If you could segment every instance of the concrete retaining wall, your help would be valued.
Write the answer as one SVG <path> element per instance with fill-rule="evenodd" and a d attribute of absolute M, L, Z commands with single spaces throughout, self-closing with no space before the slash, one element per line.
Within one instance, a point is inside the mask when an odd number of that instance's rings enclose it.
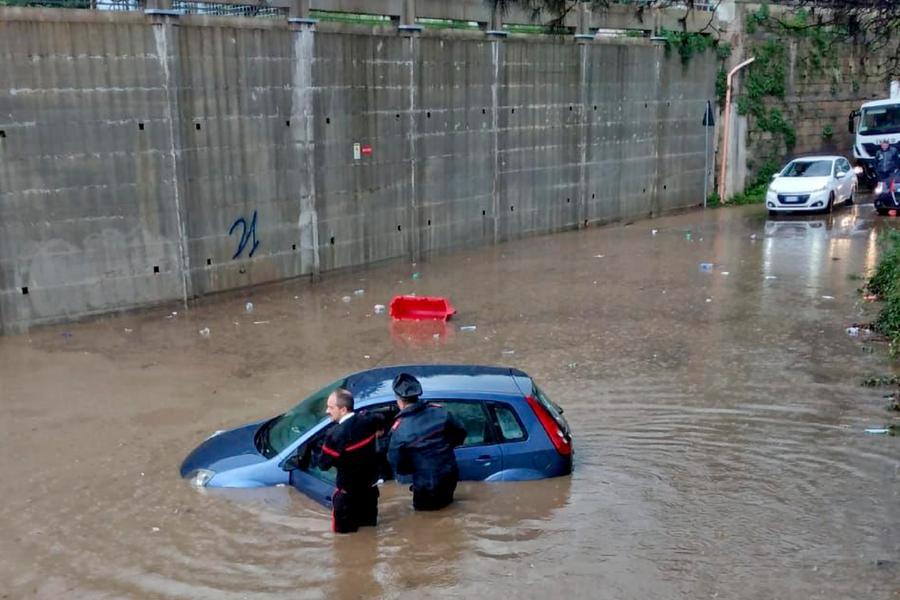
<path fill-rule="evenodd" d="M 355 31 L 329 25 L 293 30 L 282 20 L 186 16 L 153 23 L 141 14 L 0 7 L 0 333 L 18 332 L 30 326 L 189 298 L 208 293 L 466 245 L 495 243 L 528 235 L 653 214 L 702 202 L 704 157 L 703 105 L 713 94 L 715 67 L 713 56 L 696 57 L 686 66 L 646 40 L 580 44 L 558 38 L 490 39 L 476 32 L 429 32 L 405 38 L 392 29 Z"/>

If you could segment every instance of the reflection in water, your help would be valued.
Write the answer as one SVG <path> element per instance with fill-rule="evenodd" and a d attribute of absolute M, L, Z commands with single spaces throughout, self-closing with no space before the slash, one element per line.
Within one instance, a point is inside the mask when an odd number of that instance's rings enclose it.
<path fill-rule="evenodd" d="M 894 225 L 857 206 L 828 215 L 766 218 L 761 206 L 697 212 L 624 226 L 591 229 L 434 257 L 416 265 L 423 278 L 408 282 L 409 265 L 400 263 L 326 277 L 316 285 L 294 282 L 207 299 L 186 310 L 174 306 L 0 339 L 0 472 L 5 490 L 0 512 L 0 590 L 11 598 L 402 598 L 482 596 L 486 590 L 515 597 L 631 598 L 896 598 L 900 511 L 899 438 L 865 436 L 863 430 L 891 421 L 879 389 L 861 388 L 858 380 L 893 368 L 882 347 L 869 354 L 843 332 L 847 322 L 871 320 L 876 306 L 859 302 L 853 275 L 875 267 L 877 230 Z M 462 483 L 453 506 L 439 513 L 415 514 L 406 488 L 391 484 L 382 489 L 379 527 L 348 536 L 333 536 L 328 513 L 292 488 L 197 492 L 178 478 L 177 467 L 186 453 L 211 432 L 281 413 L 310 393 L 348 373 L 385 363 L 499 363 L 524 369 L 565 411 L 574 431 L 575 467 L 572 477 L 526 483 Z M 370 308 L 407 292 L 451 296 L 460 314 L 438 330 L 394 324 Z M 477 324 L 477 331 L 456 332 L 461 324 Z M 364 286 L 365 297 L 342 297 Z M 253 316 L 243 310 L 248 298 L 255 304 Z"/>

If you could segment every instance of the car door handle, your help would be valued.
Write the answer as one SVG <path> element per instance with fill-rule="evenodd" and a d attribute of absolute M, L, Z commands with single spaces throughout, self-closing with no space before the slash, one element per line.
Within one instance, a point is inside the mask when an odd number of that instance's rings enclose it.
<path fill-rule="evenodd" d="M 493 461 L 494 457 L 487 455 L 482 455 L 475 459 L 478 462 L 488 462 Z"/>

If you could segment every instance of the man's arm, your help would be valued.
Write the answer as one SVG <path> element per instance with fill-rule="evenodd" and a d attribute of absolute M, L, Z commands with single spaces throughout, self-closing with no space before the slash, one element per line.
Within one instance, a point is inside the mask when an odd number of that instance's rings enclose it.
<path fill-rule="evenodd" d="M 326 436 L 317 460 L 317 467 L 322 470 L 327 470 L 338 465 L 342 455 L 343 448 L 336 436 L 334 435 L 337 430 L 337 427 L 331 429 Z"/>
<path fill-rule="evenodd" d="M 454 448 L 463 444 L 468 434 L 465 428 L 453 414 L 448 412 L 447 415 L 446 430 L 447 436 L 451 444 Z"/>
<path fill-rule="evenodd" d="M 402 439 L 402 434 L 398 435 L 395 424 L 394 431 L 391 436 L 390 444 L 388 450 L 388 460 L 395 475 L 411 474 L 413 471 L 409 463 L 408 450 L 405 443 Z"/>

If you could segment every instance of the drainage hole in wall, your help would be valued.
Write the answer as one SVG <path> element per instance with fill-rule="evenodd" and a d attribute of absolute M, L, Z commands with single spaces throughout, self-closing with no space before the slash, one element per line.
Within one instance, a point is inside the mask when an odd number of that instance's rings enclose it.
<path fill-rule="evenodd" d="M 330 124 L 331 122 L 331 121 L 330 117 L 326 117 L 326 124 Z"/>
<path fill-rule="evenodd" d="M 566 202 L 569 203 L 570 203 L 570 198 L 566 198 Z"/>
<path fill-rule="evenodd" d="M 195 125 L 195 129 L 199 131 L 200 129 L 201 131 L 201 125 L 200 123 L 196 123 Z"/>
<path fill-rule="evenodd" d="M 592 193 L 592 194 L 591 198 L 594 199 L 595 199 L 595 193 Z"/>
<path fill-rule="evenodd" d="M 646 102 L 644 105 L 644 108 L 648 108 L 648 104 Z"/>
<path fill-rule="evenodd" d="M 28 295 L 29 291 L 28 287 L 27 286 L 23 286 L 21 289 L 23 295 Z"/>
<path fill-rule="evenodd" d="M 512 108 L 511 111 L 512 114 L 515 114 L 515 108 Z"/>
<path fill-rule="evenodd" d="M 589 221 L 586 219 L 584 222 L 584 226 L 587 227 L 589 225 Z"/>
<path fill-rule="evenodd" d="M 6 134 L 5 130 L 0 130 L 0 138 L 6 138 Z"/>
<path fill-rule="evenodd" d="M 598 109 L 597 105 L 594 105 L 593 108 L 594 111 L 597 111 Z"/>
<path fill-rule="evenodd" d="M 296 250 L 296 244 L 292 244 L 292 250 Z"/>
<path fill-rule="evenodd" d="M 330 239 L 330 245 L 335 245 L 335 238 L 333 235 Z"/>
<path fill-rule="evenodd" d="M 291 122 L 290 120 L 286 120 L 285 123 L 286 123 L 286 127 L 290 127 L 291 126 Z"/>
<path fill-rule="evenodd" d="M 426 117 L 430 119 L 431 117 L 431 113 L 429 110 L 426 114 Z"/>
<path fill-rule="evenodd" d="M 482 210 L 482 216 L 486 216 L 486 210 Z"/>
<path fill-rule="evenodd" d="M 138 128 L 140 131 L 144 131 L 145 127 L 145 125 L 143 122 L 139 122 L 138 124 Z"/>
<path fill-rule="evenodd" d="M 569 107 L 569 111 L 573 111 L 573 107 L 571 104 Z"/>
<path fill-rule="evenodd" d="M 402 229 L 401 225 L 398 225 L 397 228 L 398 232 L 401 231 L 402 231 Z"/>
<path fill-rule="evenodd" d="M 395 113 L 395 118 L 398 119 L 400 119 L 400 115 L 398 112 L 396 115 Z"/>
<path fill-rule="evenodd" d="M 513 212 L 514 210 L 514 205 L 511 205 L 510 207 L 510 211 Z"/>
<path fill-rule="evenodd" d="M 207 258 L 206 261 L 207 266 L 210 266 L 212 263 L 211 258 Z"/>
<path fill-rule="evenodd" d="M 646 188 L 643 188 L 642 191 L 642 193 L 646 193 Z"/>
<path fill-rule="evenodd" d="M 482 112 L 483 115 L 486 114 L 486 108 L 485 110 L 483 107 Z"/>
<path fill-rule="evenodd" d="M 158 265 L 153 267 L 153 273 L 158 274 L 160 271 L 160 269 Z"/>
<path fill-rule="evenodd" d="M 430 226 L 431 226 L 431 221 L 429 218 L 427 221 L 427 225 Z"/>
<path fill-rule="evenodd" d="M 666 191 L 667 187 L 665 184 L 663 187 L 664 191 L 665 189 Z"/>

